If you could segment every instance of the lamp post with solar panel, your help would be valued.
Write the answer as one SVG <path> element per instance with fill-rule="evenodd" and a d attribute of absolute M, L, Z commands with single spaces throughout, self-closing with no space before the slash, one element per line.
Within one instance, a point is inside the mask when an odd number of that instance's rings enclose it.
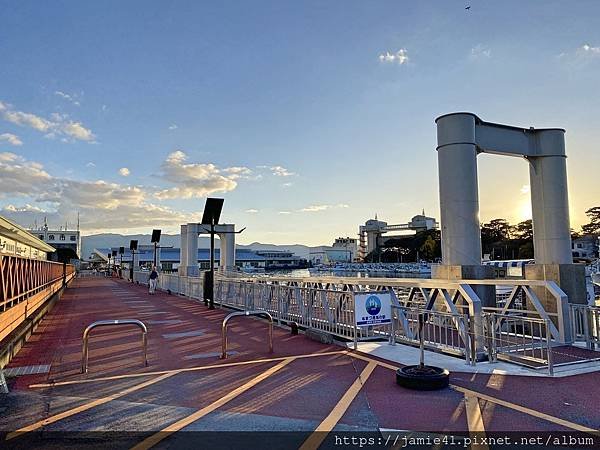
<path fill-rule="evenodd" d="M 153 263 L 153 267 L 156 267 L 160 271 L 159 265 L 158 250 L 165 248 L 173 248 L 173 246 L 159 246 L 161 235 L 161 229 L 153 229 L 152 233 L 151 242 L 154 246 Z"/>
<path fill-rule="evenodd" d="M 122 278 L 123 260 L 123 256 L 125 252 L 125 248 L 126 247 L 123 246 L 119 247 L 120 262 L 119 267 L 119 278 L 123 279 Z"/>
<path fill-rule="evenodd" d="M 113 271 L 116 271 L 116 262 L 117 250 L 113 250 L 111 251 L 113 263 Z M 111 275 L 112 277 L 112 273 L 111 271 Z"/>
<path fill-rule="evenodd" d="M 215 244 L 214 240 L 215 236 L 215 226 L 219 221 L 224 201 L 224 199 L 214 198 L 207 198 L 206 201 L 201 224 L 210 226 L 210 239 L 210 253 L 209 257 L 210 261 L 210 268 L 209 272 L 205 272 L 204 279 L 204 302 L 210 309 L 214 309 L 214 258 Z"/>
<path fill-rule="evenodd" d="M 130 274 L 130 278 L 131 282 L 133 282 L 134 274 L 135 252 L 138 247 L 138 240 L 130 240 L 131 260 Z"/>

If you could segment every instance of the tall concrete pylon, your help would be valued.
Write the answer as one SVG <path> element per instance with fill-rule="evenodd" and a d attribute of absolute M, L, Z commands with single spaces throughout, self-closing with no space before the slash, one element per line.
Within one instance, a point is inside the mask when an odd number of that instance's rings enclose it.
<path fill-rule="evenodd" d="M 529 163 L 535 260 L 536 265 L 526 268 L 526 277 L 536 279 L 554 279 L 569 295 L 570 301 L 579 302 L 581 294 L 580 283 L 580 268 L 573 265 L 571 247 L 564 129 L 556 128 L 540 129 L 524 128 L 485 122 L 472 113 L 460 112 L 441 116 L 436 119 L 442 244 L 442 265 L 434 269 L 433 276 L 443 278 L 490 278 L 489 269 L 481 265 L 481 245 L 477 169 L 477 154 L 482 153 L 524 157 Z"/>
<path fill-rule="evenodd" d="M 181 224 L 181 246 L 179 274 L 182 276 L 199 276 L 199 270 L 197 258 L 198 250 L 198 237 L 202 234 L 209 234 L 208 225 L 204 225 L 196 223 Z M 215 231 L 220 240 L 220 253 L 219 270 L 232 270 L 235 266 L 235 224 L 220 224 L 215 226 Z"/>

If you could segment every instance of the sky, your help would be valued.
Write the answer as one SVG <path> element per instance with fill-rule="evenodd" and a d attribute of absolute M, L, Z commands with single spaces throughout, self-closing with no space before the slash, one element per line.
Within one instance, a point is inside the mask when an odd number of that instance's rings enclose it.
<path fill-rule="evenodd" d="M 600 128 L 597 123 L 600 110 L 600 2 L 594 1 L 376 1 L 104 1 L 100 2 L 0 0 L 0 214 L 29 227 L 47 216 L 50 226 L 75 225 L 79 213 L 83 235 L 102 232 L 178 232 L 180 224 L 199 221 L 206 195 L 226 198 L 221 221 L 247 228 L 237 242 L 328 245 L 338 236 L 356 236 L 360 224 L 375 216 L 391 224 L 405 223 L 422 211 L 439 219 L 435 117 L 454 111 L 470 111 L 487 121 L 523 127 L 565 127 L 572 228 L 587 222 L 584 210 L 600 204 Z M 528 166 L 521 158 L 479 155 L 480 216 L 483 221 L 501 217 L 514 223 L 530 218 Z"/>

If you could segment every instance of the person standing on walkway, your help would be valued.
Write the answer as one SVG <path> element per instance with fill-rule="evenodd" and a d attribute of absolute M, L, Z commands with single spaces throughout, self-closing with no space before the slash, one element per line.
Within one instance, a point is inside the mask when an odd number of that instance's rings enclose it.
<path fill-rule="evenodd" d="M 152 295 L 155 293 L 156 288 L 158 281 L 158 273 L 155 266 L 154 265 L 149 275 L 149 294 Z"/>

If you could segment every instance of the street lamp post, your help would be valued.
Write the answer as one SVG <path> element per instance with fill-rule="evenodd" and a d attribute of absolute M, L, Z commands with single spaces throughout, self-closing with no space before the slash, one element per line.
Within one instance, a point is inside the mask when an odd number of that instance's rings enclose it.
<path fill-rule="evenodd" d="M 133 284 L 134 273 L 135 255 L 135 251 L 137 250 L 138 246 L 138 240 L 130 240 L 131 259 L 130 276 L 130 280 Z"/>

